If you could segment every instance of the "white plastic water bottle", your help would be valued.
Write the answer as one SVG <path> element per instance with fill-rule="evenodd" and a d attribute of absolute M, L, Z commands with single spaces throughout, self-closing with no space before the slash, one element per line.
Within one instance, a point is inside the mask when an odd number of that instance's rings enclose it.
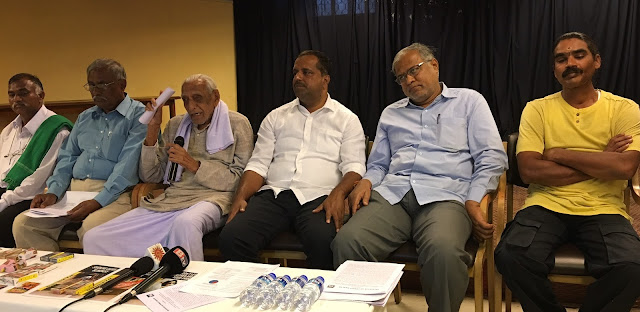
<path fill-rule="evenodd" d="M 298 312 L 305 312 L 309 310 L 311 306 L 316 302 L 323 290 L 324 286 L 324 277 L 318 276 L 307 283 L 298 294 L 293 301 L 293 309 Z"/>
<path fill-rule="evenodd" d="M 255 300 L 260 288 L 265 286 L 269 284 L 276 279 L 276 275 L 273 273 L 268 273 L 270 274 L 260 276 L 249 286 L 244 290 L 243 290 L 239 296 L 239 300 L 243 306 L 247 307 L 248 306 L 252 306 L 255 304 Z"/>
<path fill-rule="evenodd" d="M 280 292 L 275 296 L 274 305 L 278 306 L 279 309 L 284 310 L 288 310 L 290 307 L 294 298 L 304 286 L 307 283 L 308 279 L 305 275 L 300 275 L 299 277 L 295 278 Z"/>
<path fill-rule="evenodd" d="M 291 281 L 290 275 L 283 275 L 276 280 L 265 287 L 261 287 L 256 297 L 256 304 L 259 309 L 264 310 L 271 308 L 274 304 L 276 294 L 282 291 Z"/>

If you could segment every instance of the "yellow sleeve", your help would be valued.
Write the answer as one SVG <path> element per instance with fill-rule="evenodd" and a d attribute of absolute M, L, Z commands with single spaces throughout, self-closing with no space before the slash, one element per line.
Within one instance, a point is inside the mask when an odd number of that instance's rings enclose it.
<path fill-rule="evenodd" d="M 640 109 L 636 103 L 631 100 L 627 100 L 623 102 L 614 122 L 614 135 L 621 134 L 631 135 L 633 137 L 633 141 L 627 149 L 628 150 L 633 150 L 640 151 Z"/>
<path fill-rule="evenodd" d="M 536 152 L 543 154 L 545 145 L 544 144 L 544 123 L 541 102 L 528 102 L 522 113 L 519 129 L 519 136 L 517 144 L 516 153 L 517 154 L 524 151 L 529 151 Z"/>

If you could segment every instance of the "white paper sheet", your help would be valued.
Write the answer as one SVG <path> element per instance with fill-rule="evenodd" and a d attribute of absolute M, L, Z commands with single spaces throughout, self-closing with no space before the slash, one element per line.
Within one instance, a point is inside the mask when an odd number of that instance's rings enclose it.
<path fill-rule="evenodd" d="M 401 270 L 393 280 L 392 285 L 394 285 L 391 290 L 384 294 L 358 294 L 348 293 L 326 292 L 326 291 L 322 293 L 319 299 L 324 300 L 339 301 L 343 301 L 358 302 L 367 303 L 374 306 L 385 306 L 391 294 L 395 288 L 395 284 L 396 286 L 399 281 L 403 273 Z"/>
<path fill-rule="evenodd" d="M 63 197 L 56 203 L 45 208 L 33 208 L 29 210 L 25 215 L 36 218 L 52 217 L 56 217 L 67 216 L 67 212 L 72 209 L 80 203 L 84 201 L 89 200 L 95 198 L 98 194 L 98 192 L 67 191 Z"/>
<path fill-rule="evenodd" d="M 325 284 L 325 292 L 360 294 L 386 294 L 396 286 L 394 282 L 399 275 L 401 275 L 404 264 L 357 261 L 347 260 L 336 270 L 336 274 Z"/>
<path fill-rule="evenodd" d="M 149 124 L 149 123 L 153 117 L 157 109 L 163 105 L 175 92 L 172 88 L 168 87 L 160 94 L 160 95 L 156 100 L 156 105 L 154 106 L 152 111 L 145 111 L 141 116 L 138 121 L 143 124 Z"/>
<path fill-rule="evenodd" d="M 276 264 L 271 265 L 267 264 L 262 264 L 241 262 L 227 261 L 222 265 L 211 271 L 199 275 L 192 280 L 188 282 L 186 286 L 180 290 L 182 292 L 228 298 L 235 298 L 256 279 L 260 276 L 274 271 L 280 265 Z"/>
<path fill-rule="evenodd" d="M 165 312 L 181 312 L 201 306 L 220 301 L 225 300 L 225 298 L 193 294 L 178 291 L 186 284 L 179 284 L 172 286 L 163 288 L 150 292 L 141 294 L 137 296 L 151 311 L 156 312 L 162 311 Z"/>

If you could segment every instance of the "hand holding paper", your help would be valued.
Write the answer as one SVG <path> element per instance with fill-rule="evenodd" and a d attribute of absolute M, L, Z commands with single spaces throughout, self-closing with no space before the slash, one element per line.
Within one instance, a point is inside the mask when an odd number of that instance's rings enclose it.
<path fill-rule="evenodd" d="M 58 199 L 56 195 L 52 194 L 39 194 L 34 197 L 34 198 L 31 203 L 30 208 L 44 208 L 48 206 L 52 205 L 56 203 Z"/>
<path fill-rule="evenodd" d="M 149 124 L 149 123 L 153 117 L 157 109 L 163 105 L 175 92 L 172 88 L 168 87 L 158 96 L 158 97 L 155 101 L 155 105 L 153 106 L 153 110 L 149 111 L 145 111 L 139 119 L 140 123 L 145 124 Z"/>
<path fill-rule="evenodd" d="M 93 199 L 99 192 L 67 191 L 60 200 L 56 203 L 46 206 L 46 208 L 34 208 L 30 209 L 27 215 L 33 217 L 37 218 L 48 217 L 56 217 L 67 216 L 69 211 L 73 209 L 84 201 L 88 201 Z M 47 195 L 51 195 L 54 197 L 56 196 L 52 194 L 45 194 Z"/>

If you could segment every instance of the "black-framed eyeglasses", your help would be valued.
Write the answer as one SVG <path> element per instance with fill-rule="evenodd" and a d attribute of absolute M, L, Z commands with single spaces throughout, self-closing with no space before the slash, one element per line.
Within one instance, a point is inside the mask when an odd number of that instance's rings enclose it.
<path fill-rule="evenodd" d="M 85 90 L 90 91 L 94 89 L 105 90 L 106 90 L 107 87 L 115 83 L 117 81 L 111 81 L 113 82 L 105 83 L 97 83 L 99 84 L 86 83 L 83 87 Z"/>
<path fill-rule="evenodd" d="M 418 74 L 421 67 L 424 63 L 429 61 L 424 61 L 412 67 L 404 73 L 397 76 L 396 77 L 395 81 L 400 85 L 401 85 L 406 82 L 407 78 L 409 75 L 415 78 L 416 75 Z"/>

